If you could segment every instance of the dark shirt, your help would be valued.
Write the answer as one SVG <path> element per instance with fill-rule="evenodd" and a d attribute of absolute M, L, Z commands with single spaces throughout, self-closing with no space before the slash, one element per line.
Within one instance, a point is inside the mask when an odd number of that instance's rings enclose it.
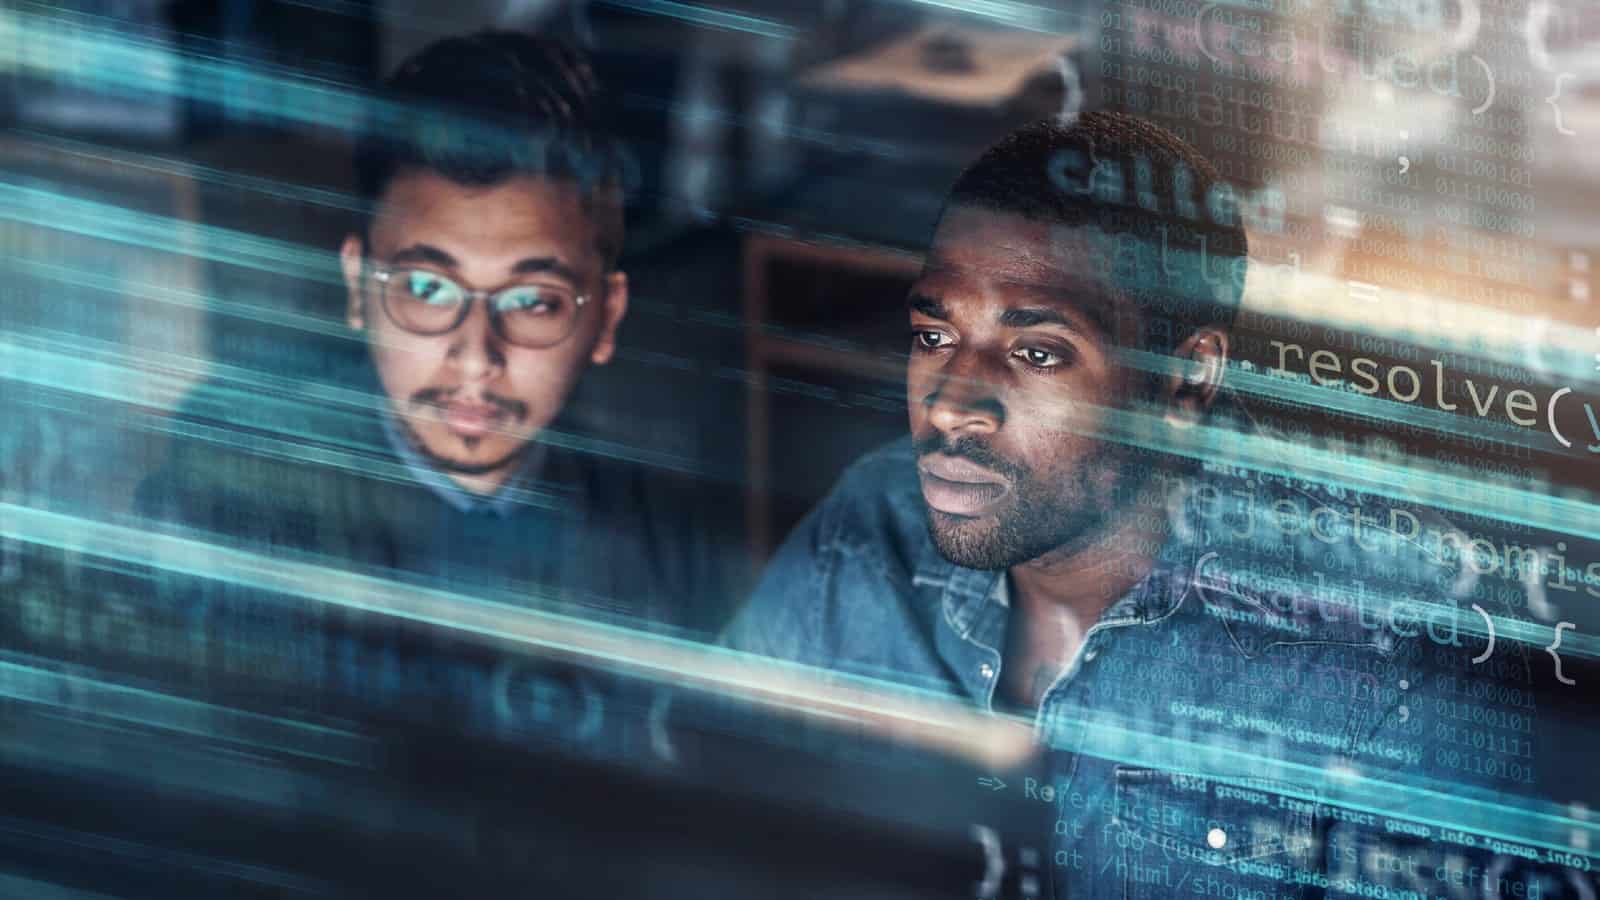
<path fill-rule="evenodd" d="M 199 387 L 183 405 L 169 457 L 140 487 L 136 506 L 149 522 L 207 542 L 460 595 L 464 602 L 484 600 L 573 615 L 583 620 L 697 637 L 714 635 L 743 594 L 748 571 L 740 530 L 728 517 L 742 508 L 731 489 L 580 449 L 571 434 L 554 425 L 517 474 L 491 496 L 473 498 L 388 433 L 386 401 L 369 366 L 336 383 L 299 386 L 291 400 L 252 393 L 241 402 L 224 380 Z M 224 572 L 162 573 L 167 605 L 211 638 L 211 671 L 237 672 L 265 706 L 339 694 L 331 708 L 353 715 L 383 710 L 450 728 L 505 724 L 511 707 L 560 718 L 579 730 L 596 704 L 593 673 L 507 686 L 504 657 L 462 655 L 447 632 L 429 632 L 375 616 L 354 623 L 347 610 L 329 611 L 312 602 L 265 596 Z M 293 648 L 296 669 L 258 654 L 243 664 L 235 659 L 258 648 Z M 260 672 L 270 665 L 278 683 Z"/>

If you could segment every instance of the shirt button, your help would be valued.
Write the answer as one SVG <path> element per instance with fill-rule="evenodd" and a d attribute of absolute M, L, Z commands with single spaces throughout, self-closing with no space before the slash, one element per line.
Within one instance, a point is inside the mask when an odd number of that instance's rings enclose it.
<path fill-rule="evenodd" d="M 1090 649 L 1085 652 L 1085 657 L 1086 661 L 1092 661 L 1098 656 L 1098 649 Z"/>
<path fill-rule="evenodd" d="M 993 666 L 986 662 L 979 665 L 979 673 L 982 678 L 986 680 L 993 678 L 995 671 Z"/>

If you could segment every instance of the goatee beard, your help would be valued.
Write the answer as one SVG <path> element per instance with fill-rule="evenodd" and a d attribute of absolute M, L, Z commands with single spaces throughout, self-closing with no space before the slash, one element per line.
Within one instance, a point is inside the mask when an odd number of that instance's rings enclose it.
<path fill-rule="evenodd" d="M 1012 485 L 1009 499 L 988 517 L 969 519 L 926 508 L 927 530 L 936 549 L 946 560 L 965 568 L 990 571 L 1003 570 L 1093 537 L 1105 524 L 1116 483 L 1106 498 L 1094 488 L 1094 474 L 1108 470 L 1110 451 L 1103 447 L 1075 467 L 1066 484 L 1042 485 L 1030 468 L 1003 458 L 976 438 L 964 437 L 949 443 L 937 435 L 914 442 L 918 458 L 935 451 L 972 460 L 1004 475 Z"/>

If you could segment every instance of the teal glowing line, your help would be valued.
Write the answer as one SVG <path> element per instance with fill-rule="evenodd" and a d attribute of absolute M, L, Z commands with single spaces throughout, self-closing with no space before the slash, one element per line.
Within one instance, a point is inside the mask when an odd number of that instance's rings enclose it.
<path fill-rule="evenodd" d="M 177 308 L 218 313 L 237 319 L 306 333 L 352 340 L 362 339 L 359 333 L 352 331 L 342 319 L 293 311 L 280 305 L 251 303 L 116 275 L 107 275 L 97 270 L 14 257 L 0 264 L 0 269 L 7 269 L 52 283 L 97 291 L 127 299 L 150 301 Z"/>
<path fill-rule="evenodd" d="M 47 16 L 11 10 L 0 11 L 0 71 L 22 72 L 119 96 L 163 95 L 190 100 L 224 100 L 235 110 L 251 112 L 263 118 L 298 122 L 342 131 L 374 114 L 385 123 L 403 123 L 403 110 L 393 105 L 377 104 L 358 91 L 303 76 L 276 75 L 261 67 L 221 62 L 196 54 L 181 54 L 168 45 L 100 27 L 90 20 L 52 9 Z"/>
<path fill-rule="evenodd" d="M 242 711 L 169 695 L 162 692 L 0 660 L 0 696 L 90 715 L 209 738 L 221 739 L 348 766 L 371 767 L 373 750 L 370 740 L 354 733 L 280 717 Z"/>
<path fill-rule="evenodd" d="M 32 841 L 70 846 L 76 855 L 88 850 L 96 856 L 136 860 L 142 869 L 153 864 L 175 872 L 195 870 L 274 886 L 279 894 L 288 891 L 315 896 L 336 896 L 333 885 L 281 869 L 157 845 L 47 824 L 37 820 L 23 820 L 0 814 L 0 832 L 25 835 Z M 240 766 L 241 780 L 198 779 L 185 771 L 179 783 L 205 792 L 296 808 L 302 805 L 308 783 L 325 790 L 328 780 L 313 782 L 298 776 L 285 777 L 283 770 L 252 760 Z M 101 753 L 79 747 L 60 748 L 42 762 L 59 768 L 68 759 L 72 765 L 105 771 L 108 767 Z M 95 900 L 103 895 L 33 892 L 14 895 L 34 900 Z M 261 786 L 264 774 L 276 780 L 295 780 L 294 790 L 283 784 Z M 41 756 L 39 749 L 27 745 L 12 749 L 13 754 Z M 175 780 L 170 766 L 158 776 L 169 784 Z M 110 769 L 117 777 L 127 777 L 126 769 L 120 766 Z M 7 881 L 0 877 L 0 888 L 7 886 Z M 148 779 L 153 777 L 148 770 L 141 774 Z M 238 758 L 228 760 L 239 767 Z M 205 761 L 215 763 L 215 755 Z"/>
<path fill-rule="evenodd" d="M 188 181 L 194 181 L 321 207 L 360 212 L 366 206 L 357 196 L 347 192 L 309 186 L 278 179 L 249 175 L 150 153 L 138 153 L 121 150 L 113 151 L 96 144 L 42 132 L 14 129 L 11 134 L 35 146 L 83 160 L 104 163 L 109 169 L 131 169 Z"/>
<path fill-rule="evenodd" d="M 1083 30 L 1081 25 L 1072 24 L 1070 20 L 1086 18 L 1081 14 L 1075 14 L 1042 6 L 998 0 L 903 0 L 909 4 L 929 7 L 955 12 L 974 17 L 988 19 L 1001 24 L 1020 29 L 1048 33 L 1066 33 Z"/>
<path fill-rule="evenodd" d="M 600 0 L 608 5 L 620 7 L 651 15 L 683 21 L 719 30 L 745 33 L 782 40 L 794 40 L 797 36 L 796 30 L 790 26 L 769 20 L 715 8 L 668 0 Z"/>
<path fill-rule="evenodd" d="M 218 226 L 201 225 L 170 217 L 132 211 L 116 205 L 67 196 L 44 188 L 0 182 L 0 219 L 27 225 L 67 232 L 142 248 L 200 257 L 217 262 L 332 284 L 340 283 L 332 252 L 252 235 Z"/>
<path fill-rule="evenodd" d="M 120 900 L 112 895 L 75 888 L 69 888 L 61 884 L 36 880 L 18 875 L 0 873 L 0 896 L 25 897 L 35 900 Z"/>
<path fill-rule="evenodd" d="M 870 138 L 797 124 L 784 123 L 776 133 L 788 138 L 811 143 L 838 151 L 864 153 L 890 159 L 898 159 L 905 156 L 905 148 L 893 141 Z M 630 109 L 662 112 L 674 118 L 690 118 L 733 126 L 747 125 L 753 119 L 730 109 L 708 107 L 696 101 L 671 100 L 643 94 L 627 93 L 622 96 L 623 105 Z M 763 127 L 771 127 L 771 123 L 762 123 Z"/>

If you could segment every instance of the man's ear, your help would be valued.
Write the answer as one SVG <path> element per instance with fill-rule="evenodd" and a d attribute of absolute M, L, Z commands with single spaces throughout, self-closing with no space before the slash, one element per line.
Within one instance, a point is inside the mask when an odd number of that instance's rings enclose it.
<path fill-rule="evenodd" d="M 346 236 L 341 246 L 340 261 L 343 278 L 347 291 L 347 303 L 346 316 L 349 327 L 356 331 L 365 330 L 365 305 L 363 301 L 363 276 L 364 242 L 360 235 L 352 233 Z"/>
<path fill-rule="evenodd" d="M 617 271 L 604 275 L 605 290 L 602 313 L 603 317 L 601 328 L 590 355 L 591 362 L 596 365 L 605 365 L 615 353 L 617 331 L 626 313 L 628 305 L 628 280 L 625 273 Z"/>
<path fill-rule="evenodd" d="M 1229 355 L 1231 339 L 1227 330 L 1214 326 L 1202 326 L 1191 333 L 1173 350 L 1178 370 L 1168 376 L 1164 390 L 1166 421 L 1174 427 L 1184 428 L 1202 422 L 1222 385 Z"/>

